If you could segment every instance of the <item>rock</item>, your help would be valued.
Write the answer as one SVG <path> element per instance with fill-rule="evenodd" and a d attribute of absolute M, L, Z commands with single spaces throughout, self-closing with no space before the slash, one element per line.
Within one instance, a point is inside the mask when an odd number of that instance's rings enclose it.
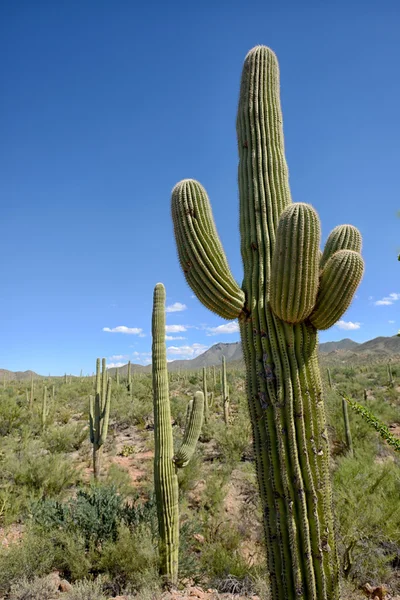
<path fill-rule="evenodd" d="M 62 592 L 68 592 L 72 590 L 72 586 L 67 580 L 63 579 L 61 580 L 60 580 L 58 589 Z"/>

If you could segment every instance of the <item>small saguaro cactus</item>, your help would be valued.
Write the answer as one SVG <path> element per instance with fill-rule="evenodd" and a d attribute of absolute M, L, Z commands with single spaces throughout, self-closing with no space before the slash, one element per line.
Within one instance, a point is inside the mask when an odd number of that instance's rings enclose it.
<path fill-rule="evenodd" d="M 100 371 L 100 357 L 96 362 L 96 388 L 95 397 L 89 396 L 89 412 L 90 440 L 93 446 L 93 467 L 94 477 L 97 481 L 100 475 L 101 465 L 101 461 L 103 445 L 106 439 L 108 430 L 111 400 L 111 377 L 107 377 L 106 363 L 106 359 L 102 358 L 102 371 Z"/>
<path fill-rule="evenodd" d="M 176 585 L 178 577 L 179 545 L 179 525 L 178 482 L 177 469 L 186 466 L 190 460 L 195 450 L 202 426 L 204 406 L 204 396 L 202 392 L 197 392 L 188 407 L 184 437 L 179 451 L 174 455 L 168 380 L 165 337 L 165 300 L 166 296 L 163 284 L 159 283 L 154 290 L 152 325 L 152 368 L 155 446 L 154 467 L 154 479 L 160 540 L 159 544 L 160 566 L 165 583 Z"/>
<path fill-rule="evenodd" d="M 333 386 L 332 383 L 331 373 L 329 368 L 327 368 L 328 382 L 330 388 L 332 389 Z"/>
<path fill-rule="evenodd" d="M 29 407 L 31 411 L 33 407 L 34 397 L 34 384 L 33 375 L 31 375 L 31 381 L 30 394 Z"/>
<path fill-rule="evenodd" d="M 127 381 L 127 391 L 130 392 L 131 390 L 132 383 L 131 366 L 131 361 L 128 362 Z"/>
<path fill-rule="evenodd" d="M 342 397 L 342 407 L 344 423 L 346 443 L 348 454 L 353 457 L 354 454 L 351 430 L 348 412 L 348 408 L 346 400 Z"/>
<path fill-rule="evenodd" d="M 209 406 L 208 401 L 207 380 L 207 371 L 205 366 L 202 370 L 203 382 L 204 406 L 204 422 L 207 423 L 209 418 Z"/>
<path fill-rule="evenodd" d="M 228 425 L 229 423 L 230 406 L 229 403 L 229 389 L 227 384 L 226 371 L 226 361 L 225 356 L 222 356 L 221 384 L 222 395 L 223 405 L 223 411 L 225 424 Z"/>
<path fill-rule="evenodd" d="M 339 570 L 333 526 L 328 439 L 317 350 L 317 330 L 329 328 L 339 320 L 349 306 L 363 275 L 360 232 L 351 225 L 337 226 L 329 236 L 322 254 L 319 249 L 321 238 L 319 217 L 313 207 L 304 203 L 292 203 L 285 157 L 277 57 L 268 47 L 258 45 L 247 54 L 242 73 L 237 122 L 241 249 L 244 271 L 242 288 L 233 278 L 216 229 L 207 193 L 197 181 L 189 179 L 180 181 L 172 190 L 172 215 L 179 260 L 188 283 L 201 302 L 221 317 L 230 320 L 238 318 L 246 369 L 246 388 L 254 442 L 256 467 L 263 514 L 271 595 L 272 600 L 339 600 Z"/>
<path fill-rule="evenodd" d="M 46 423 L 48 414 L 47 399 L 47 386 L 44 386 L 43 391 L 42 408 L 41 412 L 42 430 L 44 431 L 46 427 Z"/>

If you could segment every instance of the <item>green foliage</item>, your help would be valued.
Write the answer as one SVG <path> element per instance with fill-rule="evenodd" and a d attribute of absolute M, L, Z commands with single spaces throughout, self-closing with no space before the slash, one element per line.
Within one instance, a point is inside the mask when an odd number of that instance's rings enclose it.
<path fill-rule="evenodd" d="M 32 581 L 25 578 L 12 586 L 9 596 L 9 600 L 54 600 L 54 598 L 57 593 L 56 585 L 52 579 L 48 577 L 35 577 Z"/>
<path fill-rule="evenodd" d="M 74 584 L 73 589 L 66 594 L 63 594 L 63 600 L 107 600 L 108 596 L 103 595 L 103 584 L 101 580 L 97 580 L 93 581 L 89 580 L 82 580 Z"/>

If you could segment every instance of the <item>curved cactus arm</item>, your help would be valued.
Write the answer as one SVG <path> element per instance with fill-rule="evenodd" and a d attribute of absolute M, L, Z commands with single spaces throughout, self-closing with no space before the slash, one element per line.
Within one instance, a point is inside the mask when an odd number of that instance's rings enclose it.
<path fill-rule="evenodd" d="M 344 225 L 340 225 L 334 228 L 327 239 L 321 259 L 320 266 L 322 270 L 330 257 L 336 252 L 340 250 L 350 250 L 361 253 L 362 245 L 362 239 L 361 234 L 357 228 L 351 225 L 346 224 Z"/>
<path fill-rule="evenodd" d="M 327 329 L 336 323 L 348 308 L 352 300 L 356 290 L 361 281 L 364 270 L 364 263 L 360 254 L 354 251 L 348 250 L 340 250 L 334 253 L 326 264 L 321 274 L 320 281 L 320 285 L 315 308 L 310 317 L 311 323 L 318 329 L 322 330 Z"/>
<path fill-rule="evenodd" d="M 239 317 L 244 307 L 245 299 L 244 294 L 232 276 L 226 257 L 215 226 L 207 193 L 199 183 L 193 180 L 183 180 L 176 185 L 172 192 L 172 214 L 176 241 L 180 262 L 188 284 L 201 302 L 211 310 L 220 316 L 229 320 Z"/>
<path fill-rule="evenodd" d="M 270 292 L 270 298 L 271 308 L 277 316 L 289 323 L 299 323 L 311 314 L 317 297 L 319 281 L 319 261 L 320 227 L 319 218 L 315 210 L 309 205 L 302 203 L 295 203 L 286 208 L 280 216 L 276 238 L 276 244 L 273 254 L 271 269 Z"/>
<path fill-rule="evenodd" d="M 111 401 L 111 389 L 112 381 L 111 377 L 108 377 L 105 398 L 105 405 L 103 408 L 101 415 L 101 428 L 100 432 L 99 445 L 103 445 L 107 436 L 108 430 L 109 420 Z"/>
<path fill-rule="evenodd" d="M 182 468 L 186 466 L 193 456 L 203 423 L 204 407 L 204 396 L 203 392 L 196 392 L 193 400 L 189 405 L 189 412 L 182 443 L 173 460 L 175 464 L 178 468 Z"/>

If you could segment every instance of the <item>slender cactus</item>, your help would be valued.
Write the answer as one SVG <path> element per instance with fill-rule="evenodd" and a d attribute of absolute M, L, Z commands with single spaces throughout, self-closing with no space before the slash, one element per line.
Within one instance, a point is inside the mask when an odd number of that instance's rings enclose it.
<path fill-rule="evenodd" d="M 344 423 L 346 443 L 347 448 L 349 456 L 354 456 L 354 455 L 351 430 L 348 412 L 347 401 L 342 397 L 342 407 Z"/>
<path fill-rule="evenodd" d="M 108 430 L 111 399 L 111 377 L 107 377 L 106 364 L 106 359 L 102 358 L 102 371 L 100 371 L 100 357 L 96 362 L 96 390 L 95 397 L 89 395 L 89 414 L 90 440 L 93 446 L 93 468 L 95 481 L 99 479 L 100 474 L 103 445 L 106 439 Z"/>
<path fill-rule="evenodd" d="M 209 416 L 209 406 L 208 402 L 207 381 L 207 374 L 206 367 L 203 367 L 202 371 L 203 381 L 204 406 L 204 422 L 208 424 Z"/>
<path fill-rule="evenodd" d="M 230 407 L 229 398 L 229 389 L 227 385 L 226 370 L 226 363 L 225 356 L 222 356 L 221 384 L 222 393 L 223 407 L 224 420 L 226 425 L 230 424 L 229 423 Z"/>
<path fill-rule="evenodd" d="M 193 455 L 202 426 L 204 403 L 204 396 L 202 392 L 197 392 L 188 407 L 185 432 L 182 444 L 178 452 L 174 455 L 167 367 L 165 337 L 165 287 L 159 283 L 154 290 L 152 325 L 152 369 L 155 443 L 154 470 L 154 479 L 160 539 L 159 546 L 161 573 L 166 583 L 176 585 L 178 577 L 179 541 L 179 517 L 177 468 L 186 466 Z"/>
<path fill-rule="evenodd" d="M 327 372 L 328 378 L 329 387 L 332 389 L 333 388 L 331 375 L 330 370 L 331 369 L 327 368 Z"/>
<path fill-rule="evenodd" d="M 128 364 L 127 381 L 127 391 L 130 392 L 131 390 L 132 383 L 131 368 L 131 363 L 129 360 Z"/>
<path fill-rule="evenodd" d="M 31 375 L 31 381 L 30 396 L 29 407 L 31 411 L 33 407 L 34 395 L 34 384 L 33 375 Z"/>
<path fill-rule="evenodd" d="M 242 289 L 234 280 L 216 229 L 206 191 L 196 180 L 182 180 L 172 190 L 172 216 L 180 263 L 188 283 L 201 302 L 218 315 L 229 320 L 238 318 L 246 367 L 247 394 L 253 433 L 258 482 L 261 497 L 272 600 L 339 600 L 339 572 L 333 525 L 328 439 L 317 350 L 317 329 L 328 329 L 342 316 L 349 306 L 363 275 L 360 233 L 349 224 L 334 229 L 328 238 L 324 252 L 320 253 L 320 223 L 315 209 L 304 203 L 292 203 L 285 158 L 279 86 L 279 68 L 275 54 L 266 46 L 257 46 L 248 53 L 243 67 L 237 121 L 241 248 L 244 270 Z"/>
<path fill-rule="evenodd" d="M 42 409 L 41 413 L 42 429 L 44 431 L 46 427 L 46 422 L 48 414 L 47 403 L 47 386 L 44 386 L 43 390 Z"/>
<path fill-rule="evenodd" d="M 389 384 L 389 387 L 393 387 L 394 385 L 394 381 L 392 371 L 390 362 L 389 364 L 388 362 L 387 367 Z"/>
<path fill-rule="evenodd" d="M 216 373 L 215 366 L 212 366 L 213 382 L 213 390 L 215 393 L 216 383 Z"/>
<path fill-rule="evenodd" d="M 119 369 L 117 366 L 115 370 L 116 385 L 119 386 L 120 381 L 119 380 Z"/>

